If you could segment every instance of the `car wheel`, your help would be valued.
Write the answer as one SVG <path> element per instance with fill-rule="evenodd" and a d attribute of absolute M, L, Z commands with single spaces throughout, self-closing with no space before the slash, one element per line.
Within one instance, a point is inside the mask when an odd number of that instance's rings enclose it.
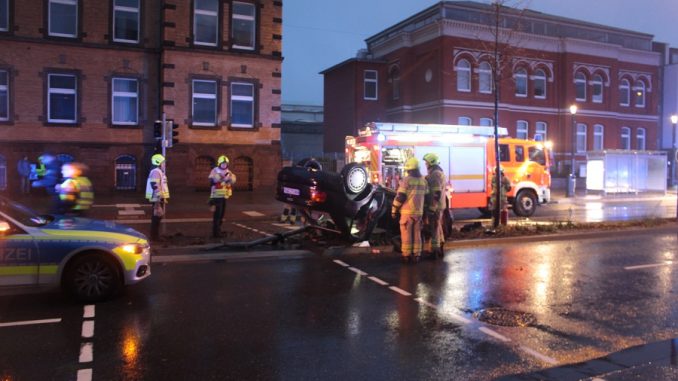
<path fill-rule="evenodd" d="M 69 292 L 81 301 L 90 302 L 105 300 L 115 294 L 120 288 L 122 284 L 121 276 L 116 265 L 112 259 L 102 254 L 86 254 L 78 257 L 73 262 L 69 264 L 64 274 L 64 283 Z"/>
<path fill-rule="evenodd" d="M 518 193 L 514 201 L 513 209 L 515 214 L 522 217 L 529 217 L 533 215 L 536 211 L 537 203 L 536 195 L 532 191 L 528 190 L 522 190 L 518 192 Z"/>
<path fill-rule="evenodd" d="M 359 194 L 364 191 L 367 186 L 369 180 L 368 175 L 366 168 L 362 165 L 357 163 L 350 163 L 343 168 L 341 172 L 341 176 L 343 180 L 345 189 L 348 194 L 353 195 Z"/>

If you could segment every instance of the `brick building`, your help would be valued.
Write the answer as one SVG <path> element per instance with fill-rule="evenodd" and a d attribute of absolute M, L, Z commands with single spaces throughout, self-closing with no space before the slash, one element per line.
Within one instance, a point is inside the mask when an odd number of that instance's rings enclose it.
<path fill-rule="evenodd" d="M 74 160 L 86 163 L 97 192 L 131 190 L 144 191 L 150 156 L 154 153 L 153 122 L 164 114 L 178 125 L 179 143 L 168 150 L 168 175 L 172 189 L 206 188 L 208 170 L 220 154 L 227 154 L 238 177 L 240 190 L 273 185 L 280 164 L 280 109 L 282 45 L 282 1 L 267 0 L 0 0 L 0 171 L 0 188 L 17 189 L 16 161 L 26 153 L 33 162 L 43 151 L 58 154 L 64 160 Z"/>
<path fill-rule="evenodd" d="M 514 137 L 553 141 L 557 167 L 555 172 L 568 173 L 572 150 L 579 165 L 585 160 L 585 152 L 606 149 L 658 150 L 661 57 L 653 49 L 653 36 L 646 34 L 554 16 L 528 10 L 523 11 L 502 7 L 499 12 L 499 52 L 503 55 L 498 69 L 499 109 L 498 122 Z M 367 39 L 367 47 L 351 58 L 324 71 L 325 152 L 343 152 L 343 136 L 356 133 L 357 128 L 370 121 L 494 125 L 494 23 L 497 13 L 492 5 L 463 1 L 442 1 Z M 573 103 L 579 108 L 574 118 L 568 110 Z"/>

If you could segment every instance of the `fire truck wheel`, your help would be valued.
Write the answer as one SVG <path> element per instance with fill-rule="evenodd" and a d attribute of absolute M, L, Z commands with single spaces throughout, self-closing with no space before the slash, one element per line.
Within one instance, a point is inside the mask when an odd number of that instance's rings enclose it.
<path fill-rule="evenodd" d="M 535 213 L 537 205 L 537 200 L 536 196 L 533 191 L 525 189 L 518 192 L 518 193 L 514 202 L 515 203 L 513 209 L 517 216 L 526 217 L 530 217 Z"/>
<path fill-rule="evenodd" d="M 360 194 L 367 187 L 368 181 L 368 175 L 367 170 L 361 164 L 355 163 L 348 164 L 342 169 L 341 174 L 346 192 L 350 195 Z"/>

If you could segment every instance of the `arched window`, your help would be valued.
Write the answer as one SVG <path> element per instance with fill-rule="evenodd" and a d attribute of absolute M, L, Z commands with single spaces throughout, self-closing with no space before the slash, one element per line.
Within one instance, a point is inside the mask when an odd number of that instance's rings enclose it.
<path fill-rule="evenodd" d="M 575 78 L 574 83 L 575 81 L 576 100 L 581 101 L 586 101 L 586 77 L 582 72 L 578 72 L 575 74 Z"/>
<path fill-rule="evenodd" d="M 620 134 L 621 140 L 621 149 L 624 149 L 629 150 L 630 148 L 630 128 L 626 127 L 622 127 L 621 130 L 621 136 Z"/>
<path fill-rule="evenodd" d="M 517 120 L 516 131 L 516 138 L 521 139 L 527 139 L 528 137 L 528 122 L 523 120 L 519 120 L 518 122 Z"/>
<path fill-rule="evenodd" d="M 137 176 L 136 159 L 130 155 L 123 155 L 115 158 L 115 188 L 118 190 L 136 190 L 136 180 Z"/>
<path fill-rule="evenodd" d="M 620 82 L 619 89 L 619 104 L 622 106 L 629 106 L 630 104 L 630 84 L 628 80 L 624 79 L 623 78 Z"/>
<path fill-rule="evenodd" d="M 398 100 L 400 97 L 400 71 L 398 65 L 393 65 L 389 71 L 389 82 L 391 85 L 391 92 L 392 100 Z"/>
<path fill-rule="evenodd" d="M 456 70 L 457 74 L 457 91 L 469 92 L 471 89 L 471 67 L 468 61 L 464 59 L 462 59 L 457 62 Z"/>
<path fill-rule="evenodd" d="M 490 64 L 484 61 L 480 63 L 478 70 L 479 92 L 482 93 L 492 93 L 492 72 Z"/>
<path fill-rule="evenodd" d="M 0 155 L 0 190 L 6 190 L 7 188 L 7 163 L 6 158 L 2 155 Z"/>
<path fill-rule="evenodd" d="M 603 150 L 604 146 L 604 126 L 599 124 L 595 124 L 594 127 L 594 131 L 593 136 L 594 134 L 593 149 L 595 151 L 599 151 Z"/>
<path fill-rule="evenodd" d="M 635 96 L 635 106 L 638 107 L 645 107 L 645 84 L 643 81 L 639 80 L 635 82 L 633 89 Z"/>
<path fill-rule="evenodd" d="M 603 101 L 603 78 L 598 74 L 597 74 L 593 76 L 592 82 L 593 88 L 592 101 L 596 103 L 602 103 Z"/>
<path fill-rule="evenodd" d="M 586 152 L 587 148 L 587 126 L 586 124 L 579 123 L 577 124 L 576 137 L 576 151 L 579 152 Z"/>
<path fill-rule="evenodd" d="M 533 77 L 533 87 L 534 97 L 542 99 L 546 98 L 546 76 L 544 71 L 540 69 L 537 69 Z"/>
<path fill-rule="evenodd" d="M 637 149 L 640 150 L 645 150 L 646 148 L 646 132 L 645 128 L 638 128 L 636 137 L 637 141 Z"/>
<path fill-rule="evenodd" d="M 535 127 L 534 141 L 543 141 L 547 140 L 547 123 L 545 122 L 536 122 Z"/>
<path fill-rule="evenodd" d="M 492 118 L 480 118 L 480 126 L 492 126 L 494 125 L 493 120 Z"/>
<path fill-rule="evenodd" d="M 527 73 L 525 69 L 520 68 L 516 71 L 514 75 L 515 85 L 515 95 L 519 97 L 527 97 Z"/>
<path fill-rule="evenodd" d="M 472 124 L 472 120 L 470 117 L 462 116 L 458 118 L 458 125 L 470 125 Z"/>

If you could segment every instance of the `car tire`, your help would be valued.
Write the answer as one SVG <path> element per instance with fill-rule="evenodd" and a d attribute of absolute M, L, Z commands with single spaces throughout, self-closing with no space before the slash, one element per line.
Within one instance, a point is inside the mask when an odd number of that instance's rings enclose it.
<path fill-rule="evenodd" d="M 349 195 L 357 195 L 364 191 L 369 182 L 368 172 L 362 164 L 352 163 L 345 165 L 341 172 L 341 176 L 345 191 Z"/>
<path fill-rule="evenodd" d="M 514 201 L 513 210 L 516 215 L 522 217 L 528 217 L 532 216 L 535 212 L 537 207 L 537 200 L 536 196 L 533 191 L 526 189 L 519 191 Z"/>
<path fill-rule="evenodd" d="M 122 285 L 122 278 L 119 270 L 114 260 L 104 254 L 84 254 L 76 258 L 68 264 L 64 274 L 63 283 L 66 289 L 77 299 L 84 302 L 92 302 L 101 301 L 111 297 L 119 291 Z"/>

